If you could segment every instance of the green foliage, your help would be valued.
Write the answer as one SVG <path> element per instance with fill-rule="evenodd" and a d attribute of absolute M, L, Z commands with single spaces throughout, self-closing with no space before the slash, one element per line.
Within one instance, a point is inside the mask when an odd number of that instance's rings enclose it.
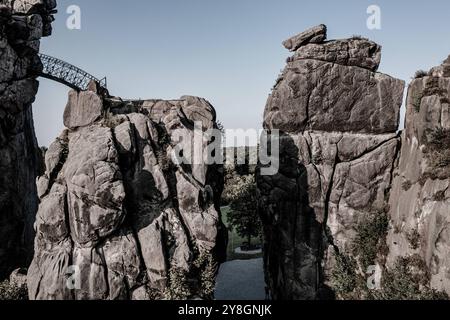
<path fill-rule="evenodd" d="M 246 181 L 250 178 L 247 175 L 243 176 L 226 171 L 224 190 L 222 194 L 222 198 L 221 203 L 223 206 L 228 205 L 239 196 L 240 191 L 248 182 Z"/>
<path fill-rule="evenodd" d="M 213 299 L 214 295 L 215 287 L 215 282 L 218 269 L 218 264 L 214 260 L 213 256 L 211 254 L 207 254 L 203 253 L 198 256 L 194 263 L 195 267 L 199 270 L 200 278 L 200 289 L 202 298 L 207 299 Z"/>
<path fill-rule="evenodd" d="M 445 148 L 449 148 L 450 144 L 450 129 L 438 128 L 435 129 L 429 132 L 427 141 L 429 145 L 430 148 L 435 151 L 438 150 Z"/>
<path fill-rule="evenodd" d="M 427 72 L 423 70 L 419 70 L 415 73 L 414 78 L 416 79 L 423 78 L 427 76 L 428 76 L 428 72 Z"/>
<path fill-rule="evenodd" d="M 445 196 L 446 190 L 443 190 L 438 192 L 434 195 L 433 196 L 433 201 L 440 202 L 445 201 L 446 199 L 446 194 Z"/>
<path fill-rule="evenodd" d="M 405 258 L 399 258 L 391 270 L 384 269 L 381 279 L 381 289 L 369 289 L 367 285 L 367 279 L 357 272 L 357 264 L 355 260 L 348 256 L 340 255 L 336 255 L 336 264 L 331 275 L 330 283 L 338 299 L 350 300 L 449 300 L 448 294 L 430 288 L 430 277 L 425 262 L 417 255 Z"/>
<path fill-rule="evenodd" d="M 447 94 L 447 90 L 441 87 L 440 85 L 439 78 L 437 77 L 430 77 L 427 81 L 423 92 L 423 96 L 431 96 L 435 95 L 440 96 L 444 96 Z"/>
<path fill-rule="evenodd" d="M 228 221 L 228 216 L 231 210 L 229 207 L 221 207 L 222 215 L 222 219 L 225 226 L 227 227 L 228 231 L 227 259 L 227 261 L 240 260 L 250 260 L 260 258 L 264 255 L 260 252 L 253 254 L 248 253 L 250 252 L 243 253 L 235 252 L 236 248 L 240 248 L 246 245 L 247 240 L 238 235 L 235 229 L 231 227 Z M 260 245 L 262 238 L 258 238 L 254 245 Z"/>
<path fill-rule="evenodd" d="M 416 112 L 419 113 L 420 111 L 422 100 L 424 96 L 423 93 L 416 93 L 412 95 L 412 104 Z"/>
<path fill-rule="evenodd" d="M 228 216 L 228 221 L 236 230 L 240 236 L 248 239 L 248 244 L 250 247 L 252 237 L 259 237 L 262 232 L 262 224 L 260 218 L 257 213 L 257 194 L 255 178 L 252 176 L 248 176 L 240 188 L 232 199 L 231 206 L 231 211 Z"/>
<path fill-rule="evenodd" d="M 385 244 L 384 240 L 387 234 L 389 223 L 387 215 L 385 212 L 377 212 L 366 217 L 357 225 L 356 230 L 357 234 L 353 244 L 353 255 L 358 258 L 358 259 L 364 271 L 370 266 L 374 264 L 378 254 Z"/>
<path fill-rule="evenodd" d="M 420 244 L 420 234 L 416 228 L 409 233 L 407 234 L 407 238 L 410 244 L 410 246 L 413 250 L 417 250 L 419 248 Z"/>
<path fill-rule="evenodd" d="M 28 292 L 26 286 L 24 286 L 20 287 L 12 283 L 11 283 L 7 280 L 6 280 L 0 283 L 0 300 L 28 300 Z"/>
<path fill-rule="evenodd" d="M 427 141 L 425 151 L 424 149 L 426 160 L 427 158 L 430 169 L 422 175 L 421 179 L 422 183 L 424 184 L 428 178 L 435 179 L 445 179 L 449 177 L 450 169 L 450 129 L 436 128 L 436 129 L 428 131 L 426 137 Z"/>
<path fill-rule="evenodd" d="M 330 283 L 335 292 L 339 298 L 345 299 L 346 296 L 354 291 L 357 285 L 357 273 L 356 275 L 357 265 L 355 259 L 349 256 L 341 254 L 335 254 L 336 265 L 332 271 L 330 279 Z"/>
<path fill-rule="evenodd" d="M 406 191 L 410 190 L 412 186 L 412 182 L 409 180 L 407 180 L 403 182 L 402 187 L 404 191 Z"/>
<path fill-rule="evenodd" d="M 175 267 L 171 267 L 169 271 L 169 284 L 164 295 L 167 300 L 187 300 L 191 295 L 189 284 L 187 278 L 187 273 L 179 268 Z"/>
<path fill-rule="evenodd" d="M 382 283 L 382 289 L 373 293 L 373 297 L 376 299 L 387 300 L 447 300 L 449 299 L 448 295 L 430 288 L 430 277 L 425 262 L 417 255 L 404 258 L 399 258 L 392 270 L 386 270 L 383 272 Z"/>

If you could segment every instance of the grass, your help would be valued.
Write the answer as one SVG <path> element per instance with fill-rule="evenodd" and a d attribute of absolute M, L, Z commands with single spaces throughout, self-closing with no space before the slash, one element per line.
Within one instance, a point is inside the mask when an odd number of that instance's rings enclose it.
<path fill-rule="evenodd" d="M 230 207 L 226 206 L 221 208 L 222 215 L 222 219 L 225 225 L 229 231 L 228 234 L 229 239 L 227 249 L 227 261 L 240 260 L 248 260 L 262 257 L 261 253 L 253 255 L 249 254 L 241 254 L 235 253 L 235 249 L 238 248 L 246 243 L 246 239 L 243 238 L 238 235 L 235 229 L 230 227 L 228 220 L 228 215 L 231 211 Z M 253 241 L 257 241 L 254 238 Z M 261 241 L 258 243 L 261 244 Z"/>

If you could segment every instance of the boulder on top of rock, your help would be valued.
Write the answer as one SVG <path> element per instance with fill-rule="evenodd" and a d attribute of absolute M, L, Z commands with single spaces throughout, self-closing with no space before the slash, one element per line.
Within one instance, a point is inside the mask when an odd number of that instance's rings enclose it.
<path fill-rule="evenodd" d="M 311 28 L 283 42 L 285 48 L 293 52 L 300 48 L 302 46 L 309 43 L 320 43 L 326 40 L 327 34 L 327 27 L 322 24 Z"/>
<path fill-rule="evenodd" d="M 268 100 L 264 117 L 264 128 L 269 129 L 279 129 L 285 132 L 298 133 L 307 130 L 316 130 L 330 132 L 340 131 L 358 133 L 377 134 L 392 133 L 398 131 L 400 108 L 403 100 L 404 82 L 384 74 L 376 72 L 381 60 L 381 46 L 367 39 L 360 37 L 317 43 L 311 43 L 310 39 L 316 39 L 318 33 L 325 37 L 326 26 L 319 26 L 306 31 L 283 44 L 290 48 L 296 48 L 295 54 L 287 60 L 287 65 L 278 79 Z"/>
<path fill-rule="evenodd" d="M 64 124 L 67 128 L 71 129 L 75 129 L 80 127 L 84 127 L 89 125 L 96 121 L 102 114 L 103 110 L 103 103 L 102 99 L 99 95 L 92 91 L 86 91 L 78 92 L 73 90 L 69 92 L 69 98 L 64 113 Z"/>
<path fill-rule="evenodd" d="M 351 298 L 356 296 L 339 289 L 341 260 L 355 261 L 355 265 L 375 264 L 377 244 L 367 244 L 359 239 L 365 235 L 360 231 L 373 221 L 383 221 L 387 214 L 388 197 L 400 143 L 397 133 L 404 86 L 403 81 L 375 72 L 381 59 L 381 47 L 375 43 L 360 37 L 354 37 L 349 39 L 330 41 L 320 43 L 300 42 L 290 46 L 297 49 L 277 81 L 268 100 L 265 112 L 264 127 L 269 130 L 278 129 L 282 132 L 280 137 L 279 172 L 273 176 L 261 175 L 260 165 L 257 169 L 258 207 L 264 225 L 265 241 L 265 263 L 267 284 L 273 299 L 308 299 Z M 376 253 L 366 258 L 358 251 L 361 242 Z M 351 274 L 355 271 L 346 266 L 345 272 Z M 384 232 L 381 225 L 378 232 Z M 376 240 L 384 235 L 376 236 Z"/>
<path fill-rule="evenodd" d="M 330 62 L 348 66 L 356 66 L 374 71 L 378 70 L 381 60 L 381 46 L 370 40 L 358 37 L 354 37 L 349 39 L 335 40 L 319 44 L 311 43 L 305 45 L 298 49 L 293 57 L 288 60 L 291 61 L 303 59 L 312 59 Z"/>

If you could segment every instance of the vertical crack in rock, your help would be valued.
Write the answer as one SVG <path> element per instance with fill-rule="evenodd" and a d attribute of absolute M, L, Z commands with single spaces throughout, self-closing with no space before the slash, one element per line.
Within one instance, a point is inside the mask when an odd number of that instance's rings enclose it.
<path fill-rule="evenodd" d="M 38 54 L 40 38 L 51 35 L 51 24 L 56 3 L 52 0 L 36 0 L 32 1 L 22 0 L 1 0 L 0 5 L 0 160 L 0 279 L 4 279 L 14 268 L 26 267 L 32 258 L 34 233 L 33 228 L 34 219 L 38 205 L 38 198 L 36 188 L 35 179 L 41 172 L 41 157 L 34 131 L 31 105 L 34 101 L 38 86 L 36 78 L 42 67 Z"/>
<path fill-rule="evenodd" d="M 415 299 L 436 295 L 439 291 L 450 295 L 450 262 L 448 258 L 450 253 L 450 191 L 450 58 L 441 65 L 432 69 L 427 73 L 417 73 L 416 77 L 409 85 L 407 101 L 406 125 L 401 137 L 402 144 L 390 194 L 390 209 L 391 227 L 388 234 L 387 245 L 389 249 L 386 272 L 388 275 L 397 271 L 400 263 L 409 262 L 408 273 L 419 280 L 411 292 L 401 292 Z"/>
<path fill-rule="evenodd" d="M 274 299 L 324 299 L 339 296 L 341 292 L 333 279 L 341 257 L 362 261 L 360 250 L 354 250 L 359 235 L 357 225 L 374 216 L 381 216 L 388 204 L 386 197 L 391 187 L 393 165 L 397 159 L 398 139 L 396 134 L 404 86 L 404 82 L 377 72 L 381 57 L 381 47 L 374 42 L 360 38 L 326 41 L 326 26 L 317 26 L 285 42 L 286 47 L 294 52 L 268 99 L 264 116 L 264 127 L 269 130 L 278 129 L 283 133 L 280 142 L 280 169 L 277 175 L 270 177 L 258 175 L 259 207 L 265 230 L 265 266 L 267 283 Z M 359 262 L 348 272 L 356 275 L 365 271 Z"/>
<path fill-rule="evenodd" d="M 177 100 L 124 101 L 118 98 L 101 96 L 92 84 L 90 91 L 70 92 L 64 122 L 68 128 L 62 136 L 53 143 L 46 155 L 46 173 L 38 180 L 42 190 L 38 217 L 34 259 L 28 273 L 29 296 L 38 299 L 133 299 L 138 300 L 212 298 L 215 278 L 222 253 L 222 225 L 218 203 L 223 186 L 216 178 L 220 169 L 220 164 L 207 165 L 203 158 L 182 165 L 174 162 L 172 150 L 181 145 L 185 157 L 195 157 L 191 145 L 195 136 L 192 126 L 185 127 L 185 123 L 202 123 L 203 132 L 216 127 L 214 109 L 205 99 L 187 96 Z M 66 287 L 66 274 L 69 266 L 66 261 L 80 270 L 80 288 L 73 290 Z M 92 110 L 99 110 L 100 117 L 89 117 L 73 110 Z M 203 138 L 201 149 L 204 154 L 210 142 Z M 61 200 L 67 198 L 67 205 Z M 184 110 L 181 118 L 179 110 Z"/>

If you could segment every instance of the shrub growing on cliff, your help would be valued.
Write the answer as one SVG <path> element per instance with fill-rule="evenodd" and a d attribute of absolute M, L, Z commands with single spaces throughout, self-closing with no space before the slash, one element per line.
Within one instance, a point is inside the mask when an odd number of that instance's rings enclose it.
<path fill-rule="evenodd" d="M 424 149 L 426 160 L 427 158 L 430 167 L 429 171 L 424 174 L 425 175 L 424 179 L 426 178 L 439 179 L 444 179 L 449 177 L 450 169 L 450 129 L 437 128 L 433 130 L 430 130 L 427 134 L 427 141 L 425 151 Z"/>
<path fill-rule="evenodd" d="M 24 286 L 20 287 L 14 284 L 7 280 L 6 280 L 0 283 L 0 300 L 28 300 L 28 292 L 26 286 Z"/>
<path fill-rule="evenodd" d="M 367 270 L 368 267 L 374 264 L 378 254 L 385 243 L 385 239 L 387 234 L 389 223 L 387 215 L 385 212 L 377 212 L 366 217 L 357 225 L 356 230 L 357 234 L 353 244 L 353 253 L 358 259 L 363 270 Z"/>
<path fill-rule="evenodd" d="M 174 266 L 169 269 L 169 284 L 164 295 L 166 299 L 171 300 L 184 300 L 188 299 L 191 295 L 188 284 L 186 272 Z"/>
<path fill-rule="evenodd" d="M 332 271 L 330 279 L 330 283 L 337 296 L 338 299 L 345 299 L 354 291 L 357 286 L 357 273 L 356 275 L 357 264 L 353 257 L 341 254 L 335 254 L 335 258 L 336 262 L 335 266 Z"/>
<path fill-rule="evenodd" d="M 405 180 L 402 185 L 403 190 L 406 191 L 410 190 L 412 186 L 412 182 L 409 180 Z"/>
<path fill-rule="evenodd" d="M 200 293 L 203 299 L 213 299 L 214 296 L 216 273 L 217 275 L 218 265 L 210 254 L 200 254 L 194 263 L 195 267 L 199 270 L 200 276 L 199 281 L 200 279 Z"/>
<path fill-rule="evenodd" d="M 416 228 L 409 233 L 407 234 L 407 238 L 410 244 L 410 246 L 413 250 L 417 250 L 419 248 L 420 244 L 420 234 Z"/>
<path fill-rule="evenodd" d="M 423 97 L 424 97 L 422 93 L 414 93 L 412 97 L 412 104 L 416 112 L 418 113 L 420 112 L 421 104 Z"/>
<path fill-rule="evenodd" d="M 447 94 L 447 90 L 443 88 L 440 84 L 440 82 L 439 77 L 430 77 L 426 83 L 425 88 L 423 92 L 423 96 L 431 96 L 435 95 L 440 96 L 444 96 Z"/>
<path fill-rule="evenodd" d="M 425 263 L 417 254 L 411 257 L 399 258 L 391 270 L 386 270 L 383 272 L 382 283 L 382 289 L 378 291 L 373 292 L 373 298 L 383 300 L 447 300 L 449 299 L 448 295 L 430 288 L 430 276 L 427 270 Z"/>
<path fill-rule="evenodd" d="M 425 78 L 424 77 L 428 76 L 428 72 L 427 72 L 423 70 L 417 70 L 414 76 L 415 79 Z"/>
<path fill-rule="evenodd" d="M 432 200 L 437 202 L 441 202 L 446 200 L 446 190 L 443 190 L 439 191 L 435 194 L 434 193 L 433 198 Z"/>

